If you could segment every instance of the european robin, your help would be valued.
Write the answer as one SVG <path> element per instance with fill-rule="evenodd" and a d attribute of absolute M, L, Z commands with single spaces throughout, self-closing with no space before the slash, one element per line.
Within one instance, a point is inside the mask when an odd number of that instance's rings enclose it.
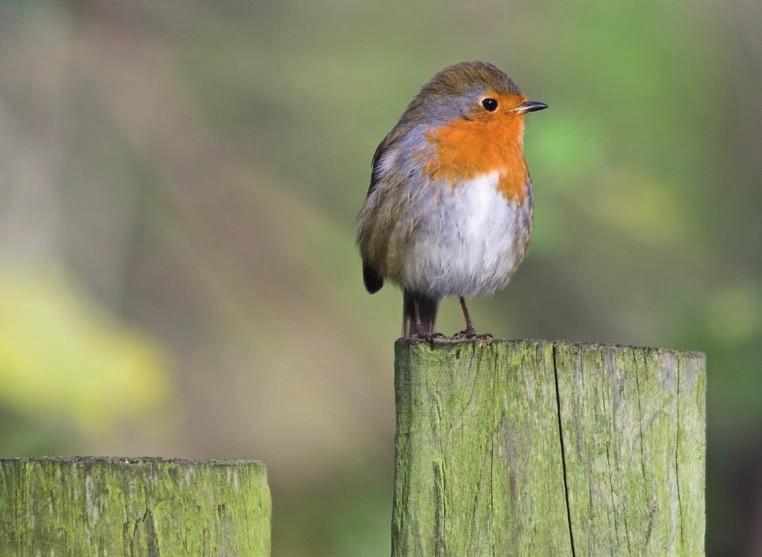
<path fill-rule="evenodd" d="M 357 242 L 362 256 L 364 285 L 370 293 L 376 293 L 387 279 L 403 289 L 403 337 L 433 339 L 437 309 L 443 297 L 458 296 L 467 326 L 459 335 L 470 339 L 477 335 L 466 305 L 466 298 L 492 294 L 506 285 L 526 254 L 532 230 L 533 188 L 523 151 L 524 117 L 528 113 L 548 108 L 544 103 L 528 100 L 509 77 L 493 64 L 479 61 L 454 64 L 440 71 L 427 82 L 374 152 L 370 187 L 358 217 Z"/>

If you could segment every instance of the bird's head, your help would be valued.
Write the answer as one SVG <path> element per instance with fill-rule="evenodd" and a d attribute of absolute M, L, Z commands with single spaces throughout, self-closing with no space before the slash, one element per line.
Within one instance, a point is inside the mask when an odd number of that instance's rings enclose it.
<path fill-rule="evenodd" d="M 527 195 L 528 173 L 523 153 L 524 118 L 526 114 L 547 108 L 547 104 L 528 100 L 508 76 L 492 64 L 477 61 L 460 63 L 447 67 L 431 78 L 408 107 L 396 128 L 411 140 L 415 157 L 430 180 L 454 183 L 494 172 L 500 175 L 499 187 L 510 199 L 525 199 Z M 393 156 L 383 161 L 387 166 L 394 160 Z"/>
<path fill-rule="evenodd" d="M 447 67 L 432 77 L 409 106 L 405 116 L 412 123 L 424 123 L 437 127 L 462 121 L 486 125 L 492 128 L 523 128 L 520 124 L 527 113 L 545 109 L 547 105 L 541 102 L 527 100 L 509 76 L 492 64 L 478 61 L 460 63 Z"/>

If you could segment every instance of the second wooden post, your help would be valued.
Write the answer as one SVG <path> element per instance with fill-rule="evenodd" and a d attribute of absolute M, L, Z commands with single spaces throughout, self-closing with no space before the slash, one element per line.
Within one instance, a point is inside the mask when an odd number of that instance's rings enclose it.
<path fill-rule="evenodd" d="M 400 340 L 396 346 L 396 391 L 397 417 L 392 555 L 592 555 L 597 554 L 700 555 L 704 552 L 705 367 L 703 354 L 660 349 L 574 344 L 547 341 L 411 342 Z"/>

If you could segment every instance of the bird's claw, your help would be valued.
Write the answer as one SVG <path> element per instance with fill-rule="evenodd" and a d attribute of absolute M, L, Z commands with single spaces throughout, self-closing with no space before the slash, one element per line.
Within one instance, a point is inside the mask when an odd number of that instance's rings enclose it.
<path fill-rule="evenodd" d="M 443 339 L 448 338 L 441 333 L 437 332 L 416 332 L 410 337 L 414 340 L 422 340 L 433 344 L 436 339 Z"/>
<path fill-rule="evenodd" d="M 466 329 L 458 332 L 454 336 L 453 334 L 453 339 L 462 340 L 469 340 L 473 339 L 477 336 L 475 331 Z"/>
<path fill-rule="evenodd" d="M 495 337 L 490 333 L 477 334 L 475 330 L 471 329 L 466 329 L 455 334 L 452 338 L 456 340 L 491 340 Z"/>

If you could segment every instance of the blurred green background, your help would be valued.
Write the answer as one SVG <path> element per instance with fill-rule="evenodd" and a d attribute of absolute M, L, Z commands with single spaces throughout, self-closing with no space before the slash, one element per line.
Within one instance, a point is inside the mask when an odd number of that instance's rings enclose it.
<path fill-rule="evenodd" d="M 536 186 L 535 237 L 527 259 L 509 288 L 492 300 L 476 301 L 472 310 L 479 326 L 500 336 L 553 338 L 690 348 L 707 352 L 709 368 L 708 548 L 713 555 L 762 555 L 762 356 L 761 119 L 762 55 L 760 2 L 637 2 L 524 0 L 505 2 L 149 2 L 1 0 L 0 13 L 0 453 L 5 454 L 98 454 L 260 458 L 268 464 L 274 498 L 274 555 L 285 556 L 389 555 L 393 430 L 392 344 L 400 328 L 401 295 L 389 287 L 373 298 L 364 294 L 353 239 L 354 217 L 367 189 L 371 153 L 424 81 L 446 64 L 480 57 L 505 68 L 528 95 L 553 107 L 528 119 L 527 156 Z M 444 306 L 440 329 L 450 334 L 462 326 L 456 303 Z"/>

